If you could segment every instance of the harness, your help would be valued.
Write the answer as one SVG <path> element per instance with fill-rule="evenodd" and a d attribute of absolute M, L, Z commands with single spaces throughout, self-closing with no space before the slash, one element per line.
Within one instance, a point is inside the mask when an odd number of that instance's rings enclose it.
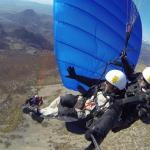
<path fill-rule="evenodd" d="M 150 97 L 150 90 L 148 90 L 145 92 L 144 93 L 141 89 L 140 91 L 138 90 L 136 91 L 134 91 L 131 95 L 130 97 L 128 94 L 128 97 L 124 97 L 126 98 L 120 100 L 120 102 L 118 101 L 119 104 L 122 105 L 129 103 L 135 103 L 133 102 L 142 103 L 146 103 L 144 104 L 149 103 Z"/>

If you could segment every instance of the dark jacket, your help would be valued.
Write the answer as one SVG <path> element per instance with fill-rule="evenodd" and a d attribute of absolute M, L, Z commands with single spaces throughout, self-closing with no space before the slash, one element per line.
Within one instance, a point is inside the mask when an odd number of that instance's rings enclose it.
<path fill-rule="evenodd" d="M 88 86 L 88 87 L 92 87 L 93 85 L 97 85 L 103 83 L 104 81 L 105 80 L 91 78 L 83 76 L 77 75 L 75 76 L 75 80 L 76 80 Z"/>
<path fill-rule="evenodd" d="M 121 57 L 121 59 L 124 71 L 126 75 L 128 80 L 132 82 L 137 82 L 138 79 L 141 74 L 140 72 L 135 73 L 134 70 L 134 68 L 131 64 L 130 65 L 128 60 L 127 57 Z"/>

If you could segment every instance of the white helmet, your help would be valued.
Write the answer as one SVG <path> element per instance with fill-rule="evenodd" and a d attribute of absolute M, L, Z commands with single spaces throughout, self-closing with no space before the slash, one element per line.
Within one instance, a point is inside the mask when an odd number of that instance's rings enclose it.
<path fill-rule="evenodd" d="M 147 82 L 148 83 L 150 84 L 150 67 L 146 67 L 143 71 L 142 74 L 144 78 Z"/>
<path fill-rule="evenodd" d="M 126 76 L 122 71 L 118 70 L 112 70 L 110 71 L 106 74 L 105 79 L 111 84 L 116 87 L 120 90 L 122 90 L 126 88 L 127 81 Z"/>

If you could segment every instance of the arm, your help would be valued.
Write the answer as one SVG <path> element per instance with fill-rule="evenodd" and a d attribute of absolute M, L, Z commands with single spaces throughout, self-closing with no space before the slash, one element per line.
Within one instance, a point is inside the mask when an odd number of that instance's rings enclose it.
<path fill-rule="evenodd" d="M 89 78 L 84 76 L 77 75 L 75 79 L 80 82 L 90 87 L 98 83 L 103 82 L 98 79 Z"/>
<path fill-rule="evenodd" d="M 121 60 L 123 65 L 124 71 L 126 75 L 129 80 L 132 80 L 134 72 L 134 69 L 133 68 L 129 63 L 125 52 L 123 51 L 121 55 Z"/>
<path fill-rule="evenodd" d="M 88 91 L 82 86 L 80 84 L 77 88 L 80 93 L 84 96 L 86 95 Z"/>
<path fill-rule="evenodd" d="M 95 79 L 83 76 L 77 75 L 74 69 L 74 67 L 68 67 L 67 72 L 68 70 L 69 75 L 66 77 L 73 79 L 74 79 L 90 87 L 98 83 L 104 82 L 102 81 L 104 80 Z"/>
<path fill-rule="evenodd" d="M 94 122 L 92 128 L 86 131 L 85 136 L 86 139 L 90 141 L 91 141 L 91 134 L 94 135 L 94 136 L 100 144 L 107 135 L 109 131 L 113 128 L 114 124 L 118 119 L 119 116 L 121 112 L 121 108 L 117 105 L 112 105 L 103 115 Z"/>

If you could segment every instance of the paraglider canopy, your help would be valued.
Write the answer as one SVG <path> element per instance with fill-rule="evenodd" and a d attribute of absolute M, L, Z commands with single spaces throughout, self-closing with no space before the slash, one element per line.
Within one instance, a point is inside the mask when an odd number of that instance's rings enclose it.
<path fill-rule="evenodd" d="M 139 56 L 141 47 L 142 37 L 142 30 L 140 17 L 138 13 L 135 5 L 132 0 L 85 0 L 87 1 L 81 0 L 80 1 L 74 0 L 55 0 L 54 5 L 54 27 L 55 33 L 54 37 L 55 43 L 55 53 L 59 69 L 63 83 L 66 87 L 70 89 L 77 90 L 77 87 L 82 84 L 72 79 L 67 78 L 67 68 L 73 65 L 77 73 L 77 74 L 93 78 L 104 78 L 104 70 L 118 69 L 122 70 L 122 68 L 112 64 L 107 64 L 120 56 L 122 49 L 126 49 L 127 54 L 129 58 L 129 62 L 135 66 L 136 66 Z M 129 33 L 128 40 L 126 35 L 127 31 Z"/>

